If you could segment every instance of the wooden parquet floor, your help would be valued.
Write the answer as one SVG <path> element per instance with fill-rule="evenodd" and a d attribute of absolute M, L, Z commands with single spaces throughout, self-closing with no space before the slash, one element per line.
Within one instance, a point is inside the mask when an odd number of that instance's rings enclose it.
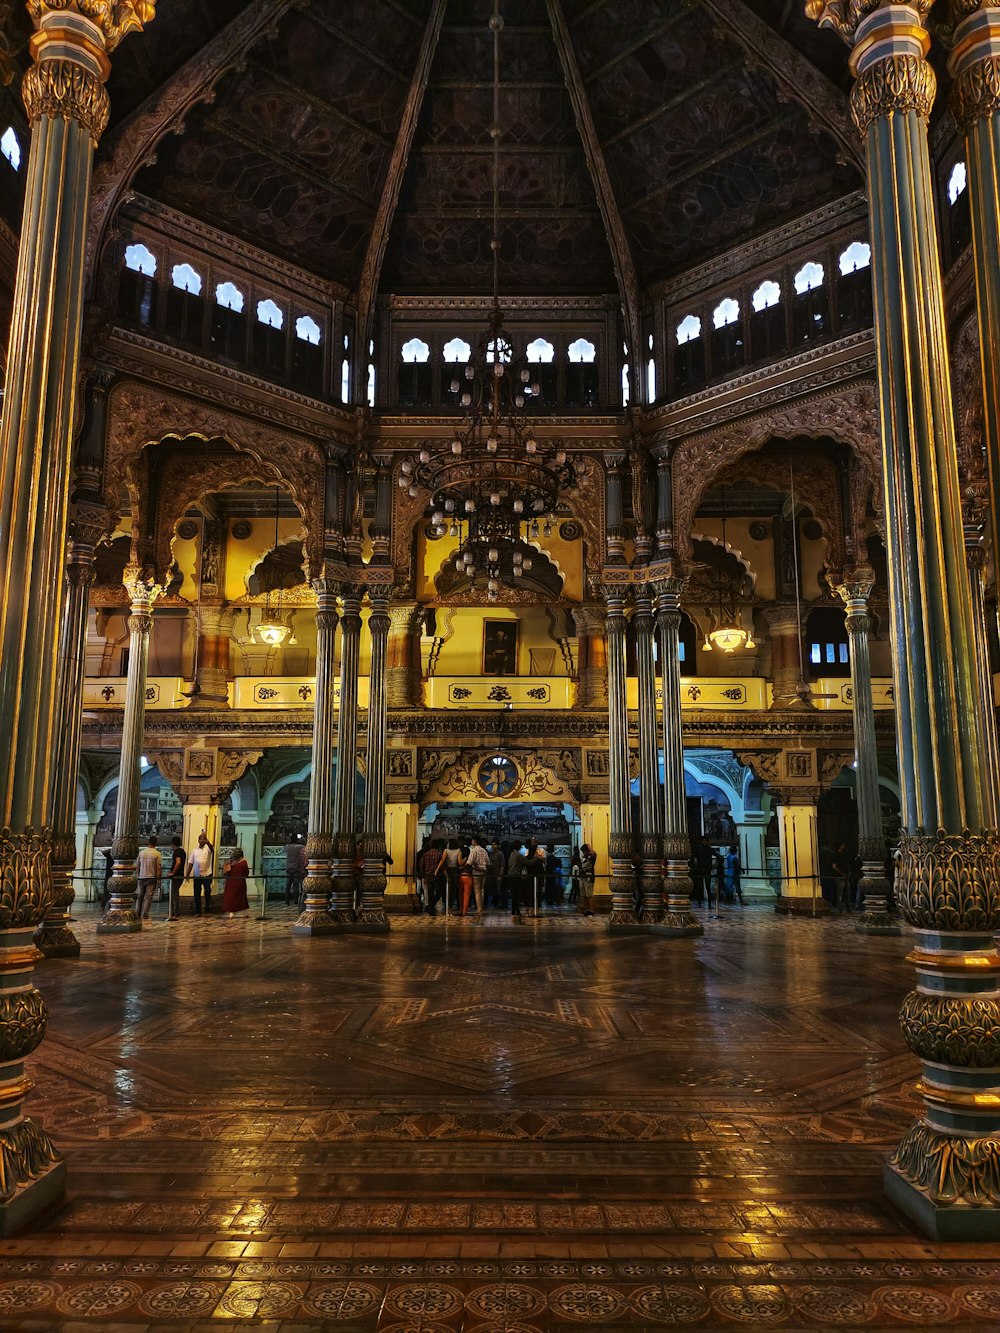
<path fill-rule="evenodd" d="M 916 1112 L 916 1062 L 905 1049 L 895 1015 L 912 978 L 906 938 L 860 938 L 846 921 L 779 920 L 764 910 L 730 910 L 698 940 L 608 939 L 601 922 L 573 916 L 515 928 L 498 916 L 482 925 L 396 919 L 390 937 L 292 938 L 283 909 L 266 922 L 217 918 L 154 924 L 139 937 L 96 937 L 92 910 L 80 909 L 81 960 L 43 962 L 36 978 L 51 1010 L 48 1038 L 31 1062 L 37 1085 L 31 1107 L 68 1155 L 69 1190 L 63 1207 L 30 1233 L 0 1244 L 0 1329 L 196 1329 L 252 1325 L 291 1330 L 537 1330 L 557 1328 L 1000 1328 L 1000 1246 L 932 1244 L 919 1237 L 881 1195 L 882 1159 Z"/>

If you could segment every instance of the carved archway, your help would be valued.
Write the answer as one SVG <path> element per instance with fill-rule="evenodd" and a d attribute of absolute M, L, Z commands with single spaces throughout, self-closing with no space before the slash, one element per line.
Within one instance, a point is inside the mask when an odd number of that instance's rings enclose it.
<path fill-rule="evenodd" d="M 577 750 L 568 748 L 548 750 L 511 750 L 505 746 L 486 749 L 425 750 L 421 755 L 418 777 L 419 798 L 422 806 L 437 802 L 480 801 L 528 802 L 536 800 L 569 802 L 579 806 L 580 756 Z M 510 763 L 514 779 L 502 792 L 492 791 L 482 783 L 481 767 L 499 753 Z"/>
<path fill-rule="evenodd" d="M 672 479 L 674 502 L 675 538 L 680 555 L 689 558 L 693 521 L 704 495 L 720 472 L 744 456 L 758 451 L 771 441 L 799 438 L 828 439 L 850 446 L 858 458 L 869 487 L 874 489 L 876 508 L 880 503 L 881 447 L 875 383 L 868 381 L 829 394 L 812 397 L 738 420 L 688 438 L 678 443 L 673 456 Z"/>

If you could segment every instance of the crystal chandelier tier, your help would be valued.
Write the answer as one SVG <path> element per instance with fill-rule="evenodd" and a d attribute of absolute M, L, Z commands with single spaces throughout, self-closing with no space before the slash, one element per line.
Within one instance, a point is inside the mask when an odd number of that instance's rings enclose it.
<path fill-rule="evenodd" d="M 574 483 L 573 469 L 560 442 L 538 439 L 524 411 L 527 400 L 541 392 L 526 358 L 517 354 L 505 328 L 499 293 L 500 68 L 499 45 L 503 22 L 497 0 L 489 25 L 493 38 L 492 200 L 493 204 L 492 253 L 493 295 L 488 324 L 461 375 L 451 380 L 450 393 L 466 414 L 450 442 L 441 447 L 421 449 L 417 461 L 403 461 L 398 484 L 413 496 L 430 493 L 434 535 L 458 538 L 454 568 L 467 576 L 474 586 L 485 586 L 488 600 L 498 601 L 501 581 L 521 577 L 532 568 L 530 541 L 550 534 L 562 491 Z"/>

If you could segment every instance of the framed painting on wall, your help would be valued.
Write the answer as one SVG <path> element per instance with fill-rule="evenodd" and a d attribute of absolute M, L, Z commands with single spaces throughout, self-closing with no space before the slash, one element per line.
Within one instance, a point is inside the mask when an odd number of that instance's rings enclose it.
<path fill-rule="evenodd" d="M 484 675 L 503 676 L 517 675 L 518 622 L 513 620 L 485 620 L 484 625 L 483 658 L 482 670 Z"/>

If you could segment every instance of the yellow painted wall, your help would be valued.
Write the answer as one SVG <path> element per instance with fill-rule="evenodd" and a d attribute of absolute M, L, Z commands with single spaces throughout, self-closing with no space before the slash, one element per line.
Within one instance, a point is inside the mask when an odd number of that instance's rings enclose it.
<path fill-rule="evenodd" d="M 519 623 L 517 675 L 528 676 L 531 672 L 531 648 L 552 656 L 551 670 L 542 670 L 538 674 L 564 676 L 568 673 L 559 646 L 549 635 L 551 623 L 549 615 L 544 608 L 535 606 L 510 609 L 498 606 L 494 608 L 468 608 L 438 609 L 437 614 L 437 634 L 442 636 L 452 630 L 444 643 L 437 661 L 436 672 L 442 676 L 483 675 L 483 660 L 484 622 L 488 620 Z M 554 615 L 564 615 L 564 608 L 554 608 Z"/>
<path fill-rule="evenodd" d="M 260 561 L 274 546 L 275 527 L 273 518 L 232 520 L 249 523 L 251 528 L 249 537 L 239 541 L 232 537 L 232 521 L 227 539 L 224 597 L 226 601 L 234 601 L 247 594 L 247 578 Z M 279 544 L 303 538 L 304 532 L 300 518 L 279 518 L 277 531 Z"/>

